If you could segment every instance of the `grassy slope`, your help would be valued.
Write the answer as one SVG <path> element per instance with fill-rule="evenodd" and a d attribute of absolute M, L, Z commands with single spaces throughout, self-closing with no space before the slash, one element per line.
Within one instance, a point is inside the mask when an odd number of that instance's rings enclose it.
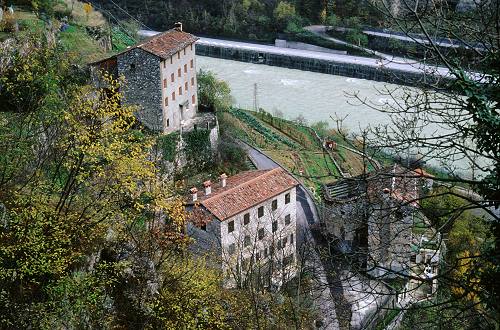
<path fill-rule="evenodd" d="M 246 115 L 238 113 L 222 113 L 222 124 L 236 136 L 245 141 L 259 148 L 272 158 L 287 168 L 301 179 L 303 183 L 313 191 L 319 194 L 322 184 L 336 180 L 338 176 L 338 171 L 329 156 L 324 153 L 320 144 L 310 130 L 287 120 L 272 117 L 268 115 L 245 111 Z M 362 167 L 362 160 L 360 156 L 346 150 L 338 150 L 344 155 L 336 157 L 344 168 L 351 168 L 353 175 L 358 174 Z"/>

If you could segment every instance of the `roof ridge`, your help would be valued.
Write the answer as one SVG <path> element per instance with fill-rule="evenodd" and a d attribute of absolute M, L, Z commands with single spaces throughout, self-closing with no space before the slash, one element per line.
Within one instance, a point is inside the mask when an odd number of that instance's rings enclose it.
<path fill-rule="evenodd" d="M 267 176 L 271 173 L 280 168 L 275 168 L 267 170 L 263 170 L 264 172 L 255 177 L 236 186 L 230 188 L 222 192 L 215 194 L 212 196 L 201 201 L 203 202 L 201 203 L 209 201 L 217 197 L 223 196 L 233 191 L 237 188 L 239 187 L 246 186 L 254 182 L 258 179 L 262 178 L 263 176 Z"/>

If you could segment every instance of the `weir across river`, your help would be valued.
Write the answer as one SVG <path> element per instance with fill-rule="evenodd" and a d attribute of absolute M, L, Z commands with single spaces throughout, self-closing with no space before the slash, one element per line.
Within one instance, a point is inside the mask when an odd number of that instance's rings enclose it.
<path fill-rule="evenodd" d="M 205 56 L 251 63 L 268 65 L 334 75 L 385 82 L 403 85 L 418 86 L 423 83 L 432 83 L 449 78 L 449 71 L 445 68 L 428 65 L 412 60 L 402 60 L 398 58 L 392 61 L 385 59 L 319 52 L 315 51 L 286 48 L 267 45 L 202 37 L 196 42 L 196 55 Z M 155 31 L 139 30 L 139 36 L 152 36 L 159 33 Z"/>

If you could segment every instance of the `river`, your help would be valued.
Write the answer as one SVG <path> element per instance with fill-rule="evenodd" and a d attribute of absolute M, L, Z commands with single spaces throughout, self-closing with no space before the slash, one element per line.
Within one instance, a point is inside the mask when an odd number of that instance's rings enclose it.
<path fill-rule="evenodd" d="M 254 99 L 254 84 L 257 83 L 257 99 L 258 107 L 272 113 L 279 109 L 287 119 L 294 119 L 301 114 L 311 124 L 318 121 L 327 121 L 333 126 L 332 116 L 347 117 L 344 122 L 346 128 L 353 132 L 358 132 L 369 125 L 383 124 L 388 122 L 387 116 L 346 95 L 359 91 L 361 96 L 376 106 L 381 106 L 390 99 L 380 96 L 376 89 L 380 89 L 386 86 L 393 88 L 398 86 L 380 82 L 297 70 L 242 62 L 197 56 L 197 65 L 199 69 L 212 71 L 221 79 L 226 81 L 230 85 L 235 105 L 249 109 L 253 109 Z"/>
<path fill-rule="evenodd" d="M 335 123 L 332 117 L 346 118 L 343 122 L 345 129 L 355 134 L 368 127 L 392 123 L 387 114 L 380 112 L 348 95 L 359 92 L 360 97 L 375 107 L 381 107 L 394 100 L 380 94 L 379 90 L 387 88 L 394 90 L 401 86 L 380 82 L 311 72 L 271 66 L 199 56 L 197 56 L 197 68 L 204 70 L 209 70 L 215 73 L 217 77 L 227 82 L 230 86 L 235 105 L 249 109 L 253 109 L 254 99 L 254 84 L 257 84 L 257 99 L 258 107 L 272 113 L 279 109 L 287 119 L 294 119 L 301 114 L 309 124 L 320 121 L 326 121 L 334 128 Z M 450 161 L 461 173 L 470 173 L 469 162 L 455 157 Z M 426 136 L 445 132 L 444 128 L 437 125 L 424 125 L 421 133 Z M 440 162 L 430 154 L 429 165 L 440 166 Z M 412 150 L 416 153 L 427 153 L 420 150 Z"/>

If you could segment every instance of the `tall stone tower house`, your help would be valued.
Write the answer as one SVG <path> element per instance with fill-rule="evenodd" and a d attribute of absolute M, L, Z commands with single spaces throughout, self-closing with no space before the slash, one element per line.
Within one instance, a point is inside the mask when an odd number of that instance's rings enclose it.
<path fill-rule="evenodd" d="M 197 89 L 195 53 L 195 43 L 199 38 L 182 31 L 182 24 L 177 23 L 175 28 L 154 36 L 113 56 L 91 64 L 92 71 L 96 73 L 100 70 L 108 71 L 114 78 L 125 77 L 125 83 L 121 90 L 127 104 L 138 106 L 137 117 L 144 126 L 157 132 L 168 133 L 179 130 L 196 117 L 198 100 Z"/>

